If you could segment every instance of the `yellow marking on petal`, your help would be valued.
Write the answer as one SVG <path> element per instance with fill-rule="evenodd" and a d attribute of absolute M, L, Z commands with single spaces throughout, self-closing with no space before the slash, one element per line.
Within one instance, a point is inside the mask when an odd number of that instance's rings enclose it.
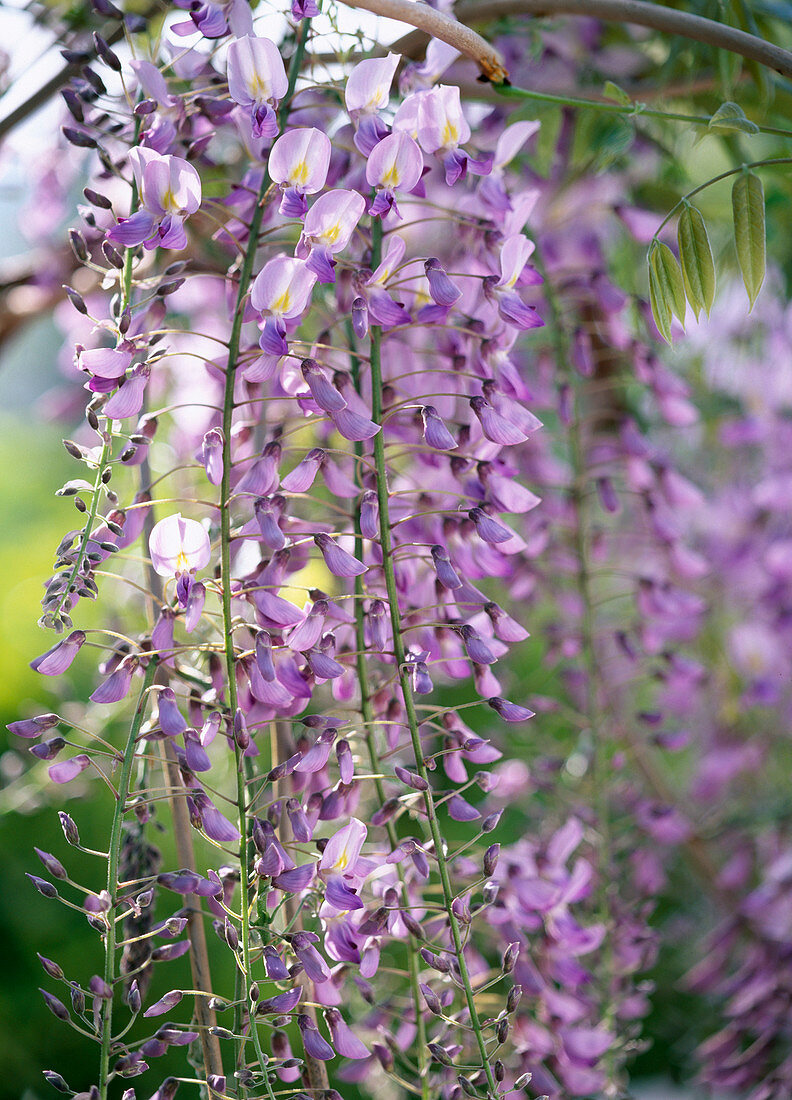
<path fill-rule="evenodd" d="M 394 163 L 381 180 L 382 185 L 389 189 L 392 189 L 399 185 L 400 176 L 396 164 Z"/>
<path fill-rule="evenodd" d="M 332 244 L 339 238 L 341 230 L 341 224 L 338 222 L 325 230 L 322 236 L 323 241 L 328 244 Z"/>
<path fill-rule="evenodd" d="M 290 178 L 290 182 L 293 184 L 304 184 L 307 182 L 309 169 L 306 161 L 304 160 L 298 163 L 292 170 Z"/>
<path fill-rule="evenodd" d="M 273 314 L 284 314 L 290 309 L 290 297 L 289 292 L 287 289 L 280 297 L 273 302 L 270 308 Z"/>
<path fill-rule="evenodd" d="M 459 128 L 449 120 L 446 120 L 442 136 L 442 145 L 446 147 L 449 146 L 456 146 L 459 141 Z"/>
<path fill-rule="evenodd" d="M 176 566 L 176 571 L 177 573 L 189 571 L 190 567 L 190 564 L 184 551 L 180 551 L 177 557 Z"/>

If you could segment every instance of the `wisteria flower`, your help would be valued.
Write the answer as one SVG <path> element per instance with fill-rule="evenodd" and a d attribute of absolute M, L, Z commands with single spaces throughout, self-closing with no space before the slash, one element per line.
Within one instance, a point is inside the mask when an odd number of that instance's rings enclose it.
<path fill-rule="evenodd" d="M 174 156 L 163 156 L 143 146 L 137 146 L 129 153 L 143 208 L 125 219 L 121 219 L 107 234 L 109 241 L 128 247 L 135 247 L 141 244 L 148 249 L 160 247 L 177 250 L 186 247 L 187 239 L 183 224 L 186 217 L 198 210 L 201 204 L 201 181 L 196 169 L 184 159 Z"/>
<path fill-rule="evenodd" d="M 317 276 L 302 259 L 280 254 L 269 261 L 256 278 L 251 289 L 250 298 L 252 306 L 266 318 L 260 342 L 265 355 L 279 357 L 287 353 L 288 347 L 285 338 L 287 329 L 286 322 L 300 317 L 308 307 Z"/>
<path fill-rule="evenodd" d="M 385 58 L 368 58 L 358 63 L 349 75 L 345 90 L 345 106 L 356 127 L 354 141 L 357 148 L 365 155 L 369 155 L 377 143 L 390 132 L 378 113 L 388 105 L 392 82 L 400 59 L 398 54 L 389 53 Z"/>
<path fill-rule="evenodd" d="M 329 166 L 331 148 L 329 137 L 317 128 L 294 128 L 281 135 L 274 144 L 270 153 L 268 165 L 270 178 L 284 190 L 279 212 L 288 217 L 301 218 L 307 211 L 306 195 L 314 194 L 324 186 Z"/>
<path fill-rule="evenodd" d="M 211 548 L 209 536 L 203 525 L 194 520 L 184 519 L 178 512 L 158 522 L 152 530 L 149 542 L 149 548 L 154 569 L 160 576 L 176 578 L 177 584 L 176 590 L 179 604 L 186 608 L 196 573 L 210 562 Z"/>
<path fill-rule="evenodd" d="M 400 217 L 395 195 L 396 189 L 409 192 L 417 186 L 422 176 L 424 164 L 420 148 L 410 135 L 400 130 L 385 137 L 375 146 L 369 157 L 366 169 L 366 180 L 370 186 L 376 188 L 376 195 L 368 211 L 371 216 L 384 216 L 392 210 Z"/>
<path fill-rule="evenodd" d="M 275 43 L 266 38 L 248 35 L 232 42 L 229 47 L 227 72 L 230 96 L 237 104 L 250 110 L 253 138 L 273 138 L 279 129 L 274 109 L 286 93 L 288 86 L 288 80 L 280 53 Z"/>
<path fill-rule="evenodd" d="M 502 319 L 508 323 L 522 329 L 541 327 L 544 323 L 535 309 L 524 302 L 515 289 L 523 275 L 528 260 L 534 250 L 534 243 L 520 233 L 505 239 L 501 247 L 500 262 L 501 276 L 487 276 L 483 281 L 484 291 L 487 298 L 495 304 Z"/>
<path fill-rule="evenodd" d="M 297 247 L 297 256 L 306 259 L 306 266 L 317 275 L 321 283 L 334 283 L 336 262 L 333 257 L 346 247 L 365 209 L 365 201 L 359 192 L 341 189 L 335 189 L 326 192 L 315 202 L 305 216 L 303 232 Z"/>

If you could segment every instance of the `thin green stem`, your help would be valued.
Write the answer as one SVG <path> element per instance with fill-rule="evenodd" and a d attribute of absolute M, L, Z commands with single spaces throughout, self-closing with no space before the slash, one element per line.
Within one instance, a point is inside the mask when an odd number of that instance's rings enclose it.
<path fill-rule="evenodd" d="M 712 116 L 690 115 L 651 108 L 640 102 L 628 104 L 613 103 L 581 97 L 544 93 L 507 85 L 494 85 L 495 90 L 504 97 L 542 102 L 559 106 L 586 109 L 604 113 L 634 118 L 648 117 L 671 121 L 683 122 L 708 127 Z M 762 133 L 792 138 L 792 131 L 783 129 L 755 124 Z"/>
<path fill-rule="evenodd" d="M 234 722 L 238 707 L 235 666 L 236 658 L 233 637 L 233 619 L 231 601 L 231 476 L 233 459 L 231 441 L 235 403 L 234 394 L 246 302 L 253 273 L 267 193 L 272 183 L 266 167 L 263 172 L 250 225 L 247 246 L 243 256 L 229 346 L 224 388 L 222 421 L 223 437 L 223 472 L 220 489 L 221 561 L 223 632 L 230 722 Z M 235 1033 L 240 1036 L 237 1057 L 240 1066 L 244 1063 L 243 1003 L 250 1012 L 250 1030 L 261 1069 L 269 1092 L 271 1088 L 266 1067 L 266 1057 L 261 1049 L 250 994 L 252 979 L 250 953 L 250 906 L 248 872 L 248 826 L 246 761 L 244 751 L 234 738 L 236 772 L 240 870 L 240 909 L 241 983 L 245 993 L 244 1001 L 235 1008 Z M 279 112 L 279 123 L 282 130 L 288 115 L 289 102 L 294 90 L 307 43 L 309 20 L 303 20 L 291 61 L 287 94 Z M 246 1089 L 240 1085 L 240 1095 L 246 1095 Z"/>
<path fill-rule="evenodd" d="M 104 982 L 112 989 L 116 978 L 115 968 L 116 936 L 115 909 L 118 899 L 118 875 L 123 824 L 135 756 L 136 744 L 144 716 L 149 689 L 153 682 L 158 662 L 156 658 L 151 658 L 147 665 L 139 698 L 126 743 L 118 781 L 117 793 L 110 833 L 107 881 L 107 891 L 110 899 L 105 940 Z M 107 1092 L 110 1075 L 110 1053 L 112 1037 L 113 996 L 103 1002 L 101 1041 L 100 1086 L 101 1100 L 107 1100 Z"/>
<path fill-rule="evenodd" d="M 687 204 L 692 197 L 711 186 L 723 180 L 740 173 L 747 169 L 751 169 L 779 165 L 792 164 L 792 157 L 784 157 L 782 158 L 769 158 L 749 163 L 744 163 L 736 167 L 723 172 L 713 177 L 689 191 L 674 205 L 660 224 L 650 243 L 650 247 L 654 244 L 663 228 L 680 208 Z"/>
<path fill-rule="evenodd" d="M 495 1100 L 498 1094 L 497 1085 L 490 1062 L 464 953 L 464 943 L 459 922 L 453 909 L 454 894 L 445 853 L 444 843 L 436 813 L 434 800 L 420 736 L 419 721 L 406 668 L 406 654 L 402 636 L 392 543 L 384 434 L 381 429 L 374 437 L 373 444 L 376 474 L 382 565 L 386 586 L 399 684 L 407 719 L 417 772 L 427 785 L 422 797 L 432 839 L 440 877 L 444 902 L 459 967 L 459 975 L 490 1096 Z M 382 329 L 372 325 L 370 357 L 372 400 L 372 420 L 380 426 L 383 422 L 382 394 L 383 390 L 381 355 Z M 374 219 L 372 229 L 372 267 L 376 267 L 381 260 L 382 228 L 380 219 Z"/>
<path fill-rule="evenodd" d="M 364 588 L 362 576 L 357 575 L 354 582 L 355 600 L 356 672 L 361 695 L 361 713 L 365 727 L 365 739 L 376 791 L 380 804 L 384 804 L 387 797 L 382 780 L 382 768 L 376 743 L 376 718 L 372 704 L 372 694 L 368 671 L 364 619 Z M 429 1067 L 426 1026 L 423 1014 L 420 990 L 418 951 L 413 939 L 408 936 L 407 945 L 410 986 L 416 1020 L 418 1041 L 418 1063 L 422 1100 L 430 1100 Z M 361 529 L 361 506 L 359 500 L 354 510 L 355 556 L 362 561 L 363 549 L 363 537 Z M 351 373 L 355 387 L 360 393 L 360 365 L 357 356 L 351 355 Z M 398 846 L 399 841 L 393 820 L 387 820 L 386 829 L 392 851 Z M 356 481 L 360 484 L 360 460 L 363 455 L 363 445 L 358 441 L 355 445 L 356 465 Z M 354 333 L 348 321 L 347 334 L 350 346 L 354 348 Z M 397 864 L 397 874 L 403 887 L 404 881 L 401 865 Z"/>

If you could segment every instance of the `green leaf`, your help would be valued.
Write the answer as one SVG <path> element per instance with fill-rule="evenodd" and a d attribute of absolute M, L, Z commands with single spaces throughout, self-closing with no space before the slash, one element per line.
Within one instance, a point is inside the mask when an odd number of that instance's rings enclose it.
<path fill-rule="evenodd" d="M 766 265 L 766 238 L 764 193 L 761 179 L 754 173 L 746 170 L 737 177 L 732 190 L 732 200 L 735 240 L 738 259 L 744 283 L 752 309 L 765 277 Z"/>
<path fill-rule="evenodd" d="M 627 107 L 632 105 L 632 101 L 628 94 L 619 86 L 608 79 L 605 83 L 603 90 L 603 95 L 607 98 L 615 101 L 621 105 Z"/>
<path fill-rule="evenodd" d="M 682 273 L 678 263 L 671 249 L 667 245 L 658 242 L 652 249 L 649 258 L 650 266 L 656 278 L 656 292 L 661 296 L 667 308 L 680 322 L 684 326 L 686 310 L 686 300 L 684 284 Z"/>
<path fill-rule="evenodd" d="M 686 293 L 696 318 L 703 307 L 708 316 L 714 299 L 716 280 L 714 262 L 706 228 L 700 210 L 686 203 L 679 220 L 678 227 L 678 237 L 679 253 Z"/>
<path fill-rule="evenodd" d="M 667 343 L 671 345 L 671 311 L 662 292 L 653 262 L 649 260 L 649 282 L 650 302 L 653 315 L 658 330 Z"/>
<path fill-rule="evenodd" d="M 759 127 L 747 118 L 742 108 L 738 104 L 731 101 L 727 101 L 721 105 L 709 120 L 708 129 L 720 132 L 728 132 L 737 131 L 749 134 L 759 133 Z"/>

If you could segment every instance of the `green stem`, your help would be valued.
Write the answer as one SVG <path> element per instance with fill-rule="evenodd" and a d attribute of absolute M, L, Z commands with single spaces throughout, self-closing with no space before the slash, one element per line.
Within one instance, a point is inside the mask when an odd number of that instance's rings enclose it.
<path fill-rule="evenodd" d="M 406 669 L 406 654 L 402 636 L 389 513 L 389 494 L 383 429 L 374 436 L 373 445 L 376 475 L 381 549 L 398 678 L 412 744 L 417 772 L 427 785 L 422 797 L 432 839 L 440 877 L 445 908 L 450 928 L 469 1014 L 490 1096 L 495 1100 L 498 1094 L 497 1085 L 489 1059 L 482 1027 L 479 1018 L 464 952 L 464 944 L 459 923 L 452 907 L 454 894 L 446 858 L 443 839 L 436 813 L 429 775 L 423 755 L 418 718 Z M 383 422 L 382 392 L 383 388 L 381 353 L 382 332 L 380 326 L 371 326 L 370 356 L 372 399 L 372 420 L 381 426 Z M 382 227 L 380 219 L 374 219 L 372 229 L 372 268 L 381 262 Z"/>
<path fill-rule="evenodd" d="M 361 695 L 361 713 L 365 728 L 365 738 L 371 769 L 375 775 L 374 784 L 380 804 L 384 804 L 387 797 L 381 777 L 382 768 L 375 740 L 376 718 L 372 704 L 372 693 L 368 673 L 363 605 L 364 589 L 362 576 L 356 576 L 354 584 L 355 600 L 356 672 Z M 418 1063 L 422 1100 L 430 1100 L 429 1068 L 426 1023 L 423 1013 L 419 981 L 419 961 L 418 948 L 409 936 L 407 946 L 410 988 L 414 1006 L 418 1037 Z M 363 538 L 361 528 L 361 507 L 359 501 L 354 510 L 355 556 L 361 561 L 363 554 Z M 351 372 L 355 388 L 360 392 L 360 365 L 358 357 L 353 355 L 351 359 Z M 355 479 L 361 485 L 361 460 L 363 456 L 363 446 L 359 441 L 355 446 L 356 466 Z M 399 840 L 393 821 L 387 820 L 386 829 L 392 850 L 398 846 Z M 350 321 L 346 323 L 350 346 L 354 346 L 354 335 Z M 399 881 L 404 887 L 404 878 L 401 864 L 396 864 Z"/>
<path fill-rule="evenodd" d="M 744 164 L 721 173 L 699 185 L 687 193 L 673 206 L 656 231 L 649 246 L 654 244 L 663 228 L 680 208 L 687 204 L 692 197 L 718 182 L 747 170 L 764 167 L 787 164 L 792 164 L 792 157 L 785 157 L 781 158 L 770 158 Z"/>
<path fill-rule="evenodd" d="M 492 85 L 499 94 L 507 98 L 528 100 L 561 106 L 593 110 L 598 112 L 635 118 L 646 117 L 681 122 L 709 127 L 711 116 L 690 115 L 651 108 L 642 103 L 620 104 L 578 97 L 539 92 L 508 85 Z M 792 131 L 755 124 L 762 133 L 792 138 Z"/>
<path fill-rule="evenodd" d="M 235 308 L 230 338 L 224 390 L 222 423 L 223 435 L 223 472 L 220 489 L 222 616 L 229 712 L 233 724 L 238 706 L 236 684 L 231 597 L 231 480 L 232 460 L 231 439 L 234 409 L 234 394 L 246 300 L 250 288 L 267 193 L 271 185 L 268 171 L 264 169 L 249 229 L 249 236 L 241 267 Z M 250 1030 L 261 1069 L 269 1093 L 271 1088 L 266 1067 L 266 1057 L 261 1049 L 250 994 L 252 979 L 250 956 L 250 905 L 248 875 L 248 825 L 246 771 L 244 752 L 234 740 L 237 792 L 238 828 L 240 835 L 240 931 L 242 982 L 245 994 L 244 1003 L 250 1013 Z M 279 123 L 282 130 L 288 115 L 289 102 L 294 90 L 307 43 L 309 20 L 303 20 L 291 61 L 287 94 L 279 111 Z M 235 1033 L 241 1036 L 237 1052 L 238 1062 L 243 1063 L 245 1041 L 242 1024 L 243 1006 L 235 1008 Z M 240 1095 L 246 1095 L 246 1089 L 240 1085 Z"/>
<path fill-rule="evenodd" d="M 110 833 L 107 882 L 107 889 L 111 903 L 108 912 L 105 951 L 104 981 L 112 989 L 116 978 L 115 969 L 116 935 L 115 909 L 118 899 L 118 873 L 123 824 L 135 755 L 137 738 L 142 724 L 149 689 L 153 682 L 158 662 L 157 658 L 151 657 L 147 665 L 139 698 L 127 740 L 119 776 L 117 793 Z M 113 997 L 103 1002 L 101 1045 L 100 1080 L 100 1100 L 107 1100 L 107 1091 L 110 1074 L 110 1050 L 112 1038 Z"/>

